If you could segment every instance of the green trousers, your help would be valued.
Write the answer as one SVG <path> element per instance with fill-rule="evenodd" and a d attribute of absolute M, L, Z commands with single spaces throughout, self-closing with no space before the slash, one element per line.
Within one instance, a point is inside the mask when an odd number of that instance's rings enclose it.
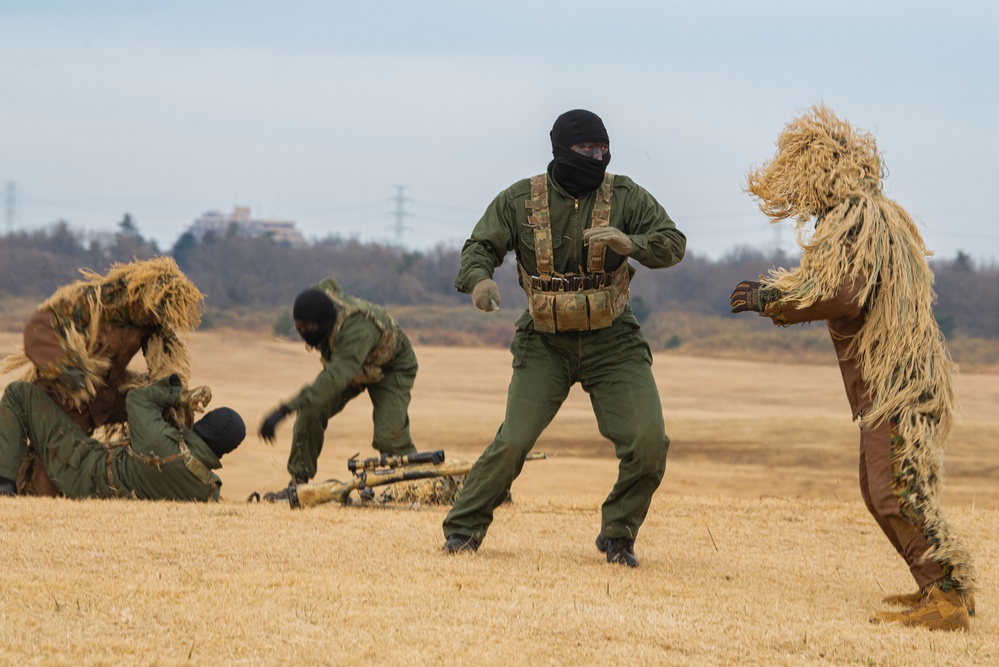
<path fill-rule="evenodd" d="M 71 418 L 42 389 L 32 384 L 19 381 L 8 385 L 0 402 L 0 476 L 15 480 L 19 468 L 28 452 L 28 440 L 54 483 L 66 496 L 73 498 L 90 497 L 113 497 L 117 495 L 108 483 L 107 462 L 108 453 L 101 442 L 87 436 Z"/>
<path fill-rule="evenodd" d="M 608 328 L 596 331 L 548 334 L 529 330 L 518 330 L 510 347 L 513 354 L 513 376 L 509 387 L 505 419 L 493 440 L 470 470 L 460 496 L 443 523 L 445 536 L 466 535 L 482 541 L 493 518 L 493 511 L 506 499 L 514 480 L 521 472 L 525 459 L 566 398 L 572 385 L 578 381 L 589 395 L 601 434 L 613 442 L 619 463 L 617 481 L 601 507 L 601 530 L 606 536 L 635 538 L 646 516 L 654 493 L 664 477 L 669 440 L 665 433 L 660 397 L 651 370 L 651 352 L 643 335 L 635 325 L 620 320 Z"/>
<path fill-rule="evenodd" d="M 293 440 L 287 466 L 287 470 L 295 480 L 308 481 L 316 475 L 318 458 L 321 453 L 329 420 L 342 411 L 348 402 L 367 390 L 373 406 L 373 447 L 380 452 L 392 455 L 412 454 L 417 451 L 410 434 L 410 425 L 408 409 L 418 367 L 416 358 L 408 342 L 383 369 L 384 377 L 379 383 L 362 386 L 348 386 L 346 390 L 329 398 L 324 404 L 308 406 L 297 411 L 293 429 Z"/>

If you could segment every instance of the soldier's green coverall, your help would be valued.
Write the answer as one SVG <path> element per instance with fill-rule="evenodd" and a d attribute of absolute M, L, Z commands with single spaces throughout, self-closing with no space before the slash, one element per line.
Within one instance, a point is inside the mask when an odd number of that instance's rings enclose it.
<path fill-rule="evenodd" d="M 172 375 L 148 386 L 130 390 L 125 397 L 131 444 L 104 443 L 86 435 L 61 407 L 37 386 L 21 381 L 9 384 L 0 400 L 0 476 L 15 480 L 30 443 L 54 483 L 65 496 L 72 498 L 105 498 L 122 497 L 195 501 L 218 500 L 221 481 L 212 470 L 220 468 L 221 462 L 205 442 L 191 429 L 183 426 L 183 434 L 163 416 L 164 408 L 177 406 L 182 387 L 179 376 Z"/>
<path fill-rule="evenodd" d="M 664 474 L 669 440 L 666 436 L 659 394 L 651 370 L 651 351 L 629 306 L 609 327 L 590 331 L 546 333 L 535 331 L 529 310 L 520 315 L 512 344 L 513 368 L 504 422 L 467 477 L 461 494 L 443 524 L 445 536 L 465 535 L 481 542 L 493 518 L 493 512 L 505 499 L 535 442 L 556 414 L 574 383 L 579 382 L 590 397 L 601 434 L 613 441 L 619 462 L 618 480 L 603 503 L 601 531 L 609 538 L 635 538 Z M 490 279 L 509 251 L 514 251 L 528 274 L 537 275 L 533 229 L 528 223 L 526 201 L 532 197 L 530 179 L 523 179 L 496 196 L 462 248 L 460 270 L 454 284 L 459 291 L 469 293 L 480 280 Z M 609 225 L 625 231 L 634 246 L 629 256 L 648 268 L 665 268 L 680 262 L 684 254 L 687 240 L 654 197 L 627 176 L 615 175 Z M 548 190 L 555 273 L 575 273 L 587 265 L 588 246 L 584 246 L 582 234 L 590 225 L 595 191 L 573 198 L 552 178 L 553 163 L 548 166 Z M 608 247 L 605 268 L 609 273 L 626 260 Z"/>
<path fill-rule="evenodd" d="M 297 413 L 293 429 L 293 441 L 286 470 L 297 480 L 306 481 L 315 477 L 329 419 L 341 412 L 350 400 L 367 390 L 373 406 L 373 448 L 393 456 L 417 452 L 410 434 L 408 408 L 418 368 L 417 359 L 407 336 L 381 307 L 344 293 L 335 280 L 327 279 L 314 286 L 333 297 L 338 309 L 337 318 L 344 317 L 318 347 L 324 367 L 313 382 L 284 404 L 289 410 Z M 383 336 L 383 328 L 395 328 L 396 340 L 390 360 L 380 367 L 382 378 L 374 383 L 361 379 L 367 361 L 375 354 Z"/>

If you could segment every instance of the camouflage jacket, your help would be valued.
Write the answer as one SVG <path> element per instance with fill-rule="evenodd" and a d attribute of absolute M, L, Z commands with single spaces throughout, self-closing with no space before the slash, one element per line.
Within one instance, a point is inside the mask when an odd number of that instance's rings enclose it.
<path fill-rule="evenodd" d="M 166 499 L 203 501 L 219 499 L 221 479 L 212 471 L 221 467 L 221 462 L 205 442 L 193 431 L 185 426 L 178 428 L 175 421 L 164 418 L 165 411 L 177 406 L 182 387 L 180 378 L 175 374 L 145 387 L 129 390 L 126 401 L 129 421 L 130 444 L 115 454 L 113 461 L 114 483 L 122 495 L 142 499 Z"/>

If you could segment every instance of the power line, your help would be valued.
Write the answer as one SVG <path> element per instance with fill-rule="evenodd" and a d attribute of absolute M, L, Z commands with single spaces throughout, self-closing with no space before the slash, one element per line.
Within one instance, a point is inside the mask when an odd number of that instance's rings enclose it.
<path fill-rule="evenodd" d="M 404 218 L 412 215 L 404 209 L 406 202 L 412 202 L 413 200 L 404 196 L 405 185 L 396 185 L 397 195 L 390 201 L 394 201 L 396 205 L 394 213 L 395 223 L 393 227 L 397 244 L 402 246 L 402 237 L 404 232 L 408 229 L 404 225 Z"/>

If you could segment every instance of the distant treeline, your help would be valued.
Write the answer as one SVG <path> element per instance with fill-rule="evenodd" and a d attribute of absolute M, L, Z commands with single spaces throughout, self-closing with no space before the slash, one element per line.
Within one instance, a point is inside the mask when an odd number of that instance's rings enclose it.
<path fill-rule="evenodd" d="M 336 277 L 348 292 L 380 304 L 402 306 L 442 306 L 468 304 L 468 297 L 456 292 L 452 285 L 458 267 L 460 248 L 441 246 L 428 251 L 416 252 L 392 246 L 329 238 L 302 248 L 285 247 L 267 238 L 250 239 L 234 234 L 205 237 L 200 243 L 187 233 L 168 251 L 143 238 L 127 215 L 115 233 L 96 235 L 73 230 L 64 222 L 37 231 L 9 233 L 0 237 L 0 304 L 7 297 L 42 300 L 59 286 L 78 279 L 80 266 L 104 273 L 112 264 L 169 253 L 206 296 L 207 319 L 220 318 L 228 322 L 239 321 L 223 314 L 265 312 L 270 316 L 288 308 L 299 291 L 327 276 Z M 729 317 L 728 295 L 739 280 L 756 277 L 774 266 L 794 266 L 797 258 L 743 247 L 717 260 L 698 256 L 695 249 L 675 268 L 653 271 L 640 267 L 633 283 L 633 305 L 639 318 L 667 312 Z M 938 301 L 934 311 L 945 333 L 999 339 L 999 266 L 977 266 L 962 252 L 954 259 L 933 259 Z M 505 311 L 511 314 L 524 306 L 526 300 L 517 284 L 514 259 L 511 254 L 497 272 Z"/>

